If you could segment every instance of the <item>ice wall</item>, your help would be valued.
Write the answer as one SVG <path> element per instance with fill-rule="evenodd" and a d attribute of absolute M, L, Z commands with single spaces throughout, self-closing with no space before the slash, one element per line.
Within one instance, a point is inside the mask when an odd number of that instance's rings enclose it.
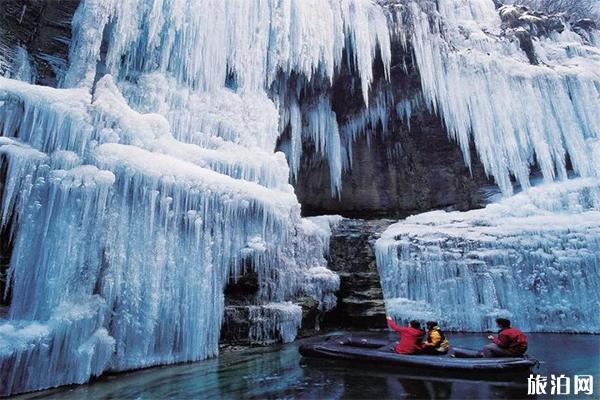
<path fill-rule="evenodd" d="M 275 80 L 294 75 L 307 82 L 317 78 L 329 82 L 343 63 L 352 69 L 366 101 L 373 76 L 372 65 L 377 54 L 389 59 L 389 37 L 383 11 L 369 0 L 319 1 L 277 0 L 259 1 L 83 0 L 75 15 L 68 69 L 58 89 L 27 84 L 34 78 L 25 53 L 12 79 L 0 78 L 0 158 L 6 175 L 2 192 L 1 227 L 10 231 L 14 246 L 8 274 L 9 286 L 3 294 L 10 307 L 0 319 L 0 395 L 72 383 L 81 383 L 108 370 L 123 370 L 173 362 L 197 360 L 216 355 L 224 304 L 223 288 L 249 267 L 258 274 L 260 287 L 255 306 L 253 338 L 259 342 L 274 338 L 293 340 L 300 321 L 299 306 L 288 302 L 299 296 L 313 296 L 324 310 L 334 306 L 339 279 L 324 266 L 328 232 L 300 216 L 300 206 L 289 183 L 289 166 L 283 154 L 275 152 L 282 106 L 268 97 Z M 329 152 L 340 148 L 329 140 L 337 134 L 316 120 L 313 137 Z"/>
<path fill-rule="evenodd" d="M 240 144 L 213 150 L 176 140 L 170 133 L 168 122 L 159 114 L 140 114 L 129 107 L 109 75 L 96 83 L 92 96 L 85 89 L 51 89 L 0 78 L 0 132 L 0 154 L 7 171 L 2 200 L 2 229 L 12 229 L 14 247 L 8 275 L 12 295 L 8 315 L 0 324 L 0 358 L 3 394 L 69 383 L 82 383 L 106 370 L 120 370 L 158 364 L 202 359 L 216 354 L 223 308 L 223 289 L 228 279 L 250 264 L 261 278 L 261 301 L 282 301 L 308 291 L 326 306 L 337 287 L 326 280 L 315 279 L 314 268 L 325 266 L 321 234 L 315 247 L 299 215 L 299 205 L 288 182 L 286 160 L 257 145 L 245 147 L 256 155 L 245 157 Z M 287 313 L 275 319 L 283 340 L 295 337 L 297 313 Z M 63 310 L 81 310 L 64 316 Z"/>
<path fill-rule="evenodd" d="M 598 30 L 583 31 L 563 20 L 559 26 L 540 33 L 535 24 L 543 24 L 542 18 L 531 15 L 517 16 L 523 26 L 530 25 L 531 50 L 536 61 L 532 63 L 530 56 L 522 47 L 521 40 L 528 33 L 523 27 L 513 28 L 502 21 L 511 12 L 509 8 L 496 9 L 493 0 L 437 0 L 380 0 L 389 18 L 388 25 L 395 48 L 412 53 L 420 79 L 422 95 L 414 105 L 437 114 L 443 119 L 449 137 L 461 147 L 466 165 L 470 166 L 472 154 L 476 154 L 488 175 L 494 179 L 505 195 L 512 195 L 515 180 L 522 187 L 528 187 L 531 172 L 540 169 L 546 182 L 564 179 L 569 169 L 581 176 L 597 176 L 599 172 L 590 151 L 597 141 L 600 128 L 600 118 L 595 111 L 599 108 L 600 66 L 600 49 L 596 38 Z M 381 87 L 374 81 L 368 107 L 341 114 L 335 107 L 323 107 L 323 95 L 309 103 L 300 101 L 296 93 L 305 93 L 295 85 L 280 101 L 288 110 L 279 126 L 289 127 L 291 139 L 286 150 L 295 178 L 302 150 L 299 142 L 313 138 L 313 120 L 335 120 L 326 141 L 329 146 L 317 146 L 317 156 L 325 158 L 330 166 L 332 196 L 338 196 L 342 171 L 351 168 L 352 145 L 358 135 L 371 134 L 387 130 L 387 120 L 396 110 L 400 118 L 410 123 L 412 94 L 392 93 L 384 78 Z M 393 70 L 406 69 L 406 65 L 394 59 Z"/>
<path fill-rule="evenodd" d="M 514 28 L 502 22 L 515 10 L 504 8 L 497 10 L 491 0 L 441 0 L 436 2 L 420 1 L 387 2 L 401 5 L 390 9 L 397 39 L 412 50 L 420 73 L 423 99 L 443 120 L 450 136 L 461 146 L 466 163 L 470 165 L 470 146 L 474 148 L 486 171 L 500 187 L 506 199 L 483 209 L 464 213 L 439 211 L 411 217 L 392 226 L 377 243 L 377 259 L 388 312 L 405 321 L 409 319 L 440 320 L 448 329 L 481 331 L 494 328 L 494 318 L 506 315 L 524 329 L 534 331 L 566 331 L 599 332 L 600 323 L 594 311 L 600 301 L 597 290 L 600 279 L 598 263 L 598 184 L 599 162 L 600 50 L 596 41 L 575 33 L 564 20 L 564 29 L 530 35 L 534 57 L 522 49 L 519 35 L 528 34 L 524 27 Z M 538 17 L 516 15 L 521 25 L 531 27 L 544 22 Z M 532 175 L 540 176 L 545 185 L 530 189 Z M 517 184 L 523 192 L 510 198 Z M 397 103 L 395 111 L 411 110 Z"/>
<path fill-rule="evenodd" d="M 223 289 L 230 276 L 238 274 L 248 258 L 269 289 L 264 298 L 282 301 L 299 291 L 310 267 L 295 260 L 296 225 L 300 225 L 299 206 L 287 181 L 285 161 L 271 163 L 273 169 L 283 166 L 282 181 L 272 182 L 252 171 L 252 157 L 246 164 L 237 152 L 239 167 L 229 167 L 236 153 L 217 159 L 198 146 L 177 141 L 170 135 L 168 122 L 158 114 L 138 114 L 125 103 L 109 75 L 97 82 L 92 96 L 83 89 L 51 89 L 0 78 L 2 160 L 7 169 L 2 201 L 2 227 L 12 229 L 14 245 L 8 277 L 12 294 L 9 310 L 0 330 L 2 394 L 68 383 L 81 383 L 107 369 L 120 370 L 180 361 L 198 360 L 216 354 L 223 308 Z M 259 240 L 263 243 L 261 251 L 247 252 L 248 243 Z M 318 265 L 325 263 L 319 248 L 311 259 Z M 81 309 L 66 316 L 60 310 Z"/>
<path fill-rule="evenodd" d="M 505 29 L 492 0 L 439 0 L 436 12 L 431 12 L 431 2 L 407 1 L 403 12 L 407 14 L 405 29 L 409 31 L 407 42 L 412 47 L 419 70 L 425 99 L 441 115 L 448 129 L 448 134 L 460 144 L 466 163 L 471 163 L 469 148 L 472 143 L 487 173 L 491 175 L 506 195 L 513 192 L 511 177 L 523 187 L 528 187 L 531 168 L 538 168 L 547 182 L 566 178 L 568 160 L 574 172 L 581 176 L 598 176 L 600 166 L 594 161 L 592 148 L 597 145 L 600 128 L 600 116 L 596 111 L 600 106 L 600 49 L 598 45 L 571 31 L 567 23 L 562 33 L 556 31 L 532 40 L 535 53 L 540 60 L 539 65 L 532 65 L 525 52 L 521 49 L 515 32 Z"/>
<path fill-rule="evenodd" d="M 376 243 L 376 253 L 387 312 L 401 320 L 437 320 L 448 329 L 478 331 L 495 329 L 495 317 L 508 317 L 518 326 L 526 331 L 600 332 L 600 317 L 596 311 L 600 303 L 598 288 L 600 284 L 600 181 L 596 178 L 578 178 L 570 181 L 543 185 L 490 205 L 483 209 L 464 212 L 435 211 L 410 217 L 390 227 Z"/>

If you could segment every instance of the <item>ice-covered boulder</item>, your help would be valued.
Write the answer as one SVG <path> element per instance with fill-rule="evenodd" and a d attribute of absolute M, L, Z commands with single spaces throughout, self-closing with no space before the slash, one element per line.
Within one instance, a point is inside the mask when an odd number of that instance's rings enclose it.
<path fill-rule="evenodd" d="M 549 15 L 537 12 L 523 6 L 513 5 L 504 5 L 498 10 L 504 27 L 512 29 L 523 28 L 533 35 L 539 36 L 544 35 L 549 35 L 553 32 L 561 33 L 567 28 L 565 18 L 565 16 L 560 14 L 556 15 Z"/>
<path fill-rule="evenodd" d="M 600 281 L 600 181 L 595 177 L 539 186 L 482 209 L 465 212 L 436 211 L 414 216 L 391 226 L 376 243 L 377 261 L 388 313 L 404 321 L 412 319 L 437 320 L 448 329 L 478 331 L 494 329 L 496 317 L 508 317 L 518 326 L 526 331 L 600 332 L 600 318 L 596 311 L 600 303 L 598 288 Z"/>

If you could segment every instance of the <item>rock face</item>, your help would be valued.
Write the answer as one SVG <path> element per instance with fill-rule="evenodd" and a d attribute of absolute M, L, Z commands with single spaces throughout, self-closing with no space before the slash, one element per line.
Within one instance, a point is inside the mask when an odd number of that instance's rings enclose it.
<path fill-rule="evenodd" d="M 76 0 L 51 1 L 43 0 L 3 0 L 0 29 L 0 49 L 7 65 L 2 66 L 0 61 L 0 74 L 11 73 L 12 65 L 16 56 L 15 46 L 21 46 L 27 50 L 36 73 L 36 83 L 53 87 L 64 71 L 67 63 L 71 33 L 71 21 L 80 1 Z"/>
<path fill-rule="evenodd" d="M 220 334 L 220 341 L 222 345 L 242 345 L 259 344 L 251 339 L 251 331 L 252 321 L 251 310 L 256 302 L 256 296 L 259 289 L 259 282 L 256 273 L 249 271 L 243 275 L 235 282 L 231 282 L 227 285 L 224 293 L 226 306 L 224 311 L 223 322 Z M 298 304 L 302 309 L 302 318 L 300 330 L 298 332 L 298 337 L 309 336 L 315 334 L 320 330 L 320 321 L 323 317 L 323 313 L 319 308 L 319 302 L 311 297 L 305 296 L 294 299 L 294 303 Z M 277 341 L 275 336 L 272 341 Z"/>
<path fill-rule="evenodd" d="M 380 234 L 394 221 L 390 220 L 367 220 L 345 219 L 336 227 L 331 238 L 330 257 L 328 268 L 336 272 L 340 277 L 341 283 L 339 293 L 337 293 L 338 300 L 337 307 L 325 316 L 322 326 L 328 328 L 342 327 L 347 328 L 381 328 L 386 326 L 384 301 L 375 256 L 374 245 Z"/>
<path fill-rule="evenodd" d="M 298 179 L 294 186 L 305 215 L 339 214 L 350 218 L 396 218 L 437 208 L 448 208 L 466 210 L 482 206 L 483 200 L 481 189 L 490 185 L 476 154 L 471 152 L 472 168 L 467 167 L 458 144 L 450 140 L 441 119 L 429 110 L 422 98 L 421 80 L 411 52 L 398 43 L 393 44 L 391 78 L 385 79 L 382 68 L 375 65 L 376 80 L 370 98 L 377 99 L 380 95 L 386 98 L 383 112 L 388 118 L 385 128 L 381 122 L 375 126 L 369 124 L 352 142 L 351 168 L 343 173 L 341 198 L 332 197 L 329 188 L 330 177 L 327 160 L 314 156 L 310 141 L 305 141 Z M 349 72 L 342 70 L 333 85 L 332 105 L 341 128 L 369 111 L 365 109 L 361 94 L 357 91 Z M 399 105 L 405 105 L 406 110 L 399 112 Z"/>
<path fill-rule="evenodd" d="M 462 154 L 457 145 L 448 139 L 438 119 L 430 114 L 421 114 L 413 118 L 412 130 L 397 130 L 393 136 L 374 135 L 369 145 L 365 137 L 358 138 L 353 150 L 353 169 L 343 174 L 341 199 L 333 198 L 327 189 L 329 182 L 329 170 L 325 160 L 304 158 L 296 188 L 305 215 L 336 214 L 357 218 L 400 217 L 433 209 L 446 208 L 465 210 L 479 207 L 484 200 L 480 189 L 486 186 L 488 182 L 481 168 L 476 166 L 471 173 L 464 163 Z M 389 149 L 397 149 L 397 153 L 388 156 Z"/>

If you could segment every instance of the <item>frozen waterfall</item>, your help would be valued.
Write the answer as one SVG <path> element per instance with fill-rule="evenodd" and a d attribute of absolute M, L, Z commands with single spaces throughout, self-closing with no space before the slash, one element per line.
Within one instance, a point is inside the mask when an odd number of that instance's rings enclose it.
<path fill-rule="evenodd" d="M 600 332 L 600 322 L 595 311 L 600 303 L 597 289 L 600 279 L 598 251 L 600 218 L 598 198 L 600 107 L 600 50 L 597 42 L 574 32 L 566 21 L 563 30 L 531 38 L 537 62 L 533 64 L 516 37 L 526 28 L 510 28 L 502 20 L 517 10 L 508 6 L 497 10 L 492 1 L 439 0 L 434 7 L 432 2 L 405 1 L 393 13 L 398 24 L 395 34 L 412 49 L 419 69 L 424 100 L 444 121 L 449 135 L 460 144 L 466 162 L 470 165 L 470 146 L 474 147 L 485 169 L 507 196 L 512 194 L 515 181 L 524 192 L 482 209 L 463 213 L 437 211 L 411 217 L 392 226 L 377 243 L 377 260 L 388 311 L 400 319 L 436 319 L 451 329 L 485 330 L 494 328 L 494 317 L 508 316 L 524 330 Z M 530 189 L 530 175 L 540 174 L 546 184 Z M 516 14 L 516 18 L 531 24 L 542 20 L 537 17 Z M 570 179 L 569 171 L 583 178 Z"/>
<path fill-rule="evenodd" d="M 377 51 L 389 59 L 389 36 L 383 11 L 369 0 L 318 1 L 292 0 L 245 1 L 83 0 L 73 18 L 68 70 L 60 79 L 60 89 L 27 84 L 32 78 L 24 48 L 21 65 L 0 78 L 0 153 L 5 179 L 2 189 L 2 229 L 10 231 L 13 248 L 4 296 L 9 311 L 0 317 L 0 395 L 86 381 L 108 370 L 122 370 L 160 364 L 203 359 L 216 354 L 223 314 L 225 285 L 251 267 L 259 276 L 260 288 L 253 313 L 251 338 L 260 342 L 275 336 L 286 342 L 294 339 L 301 316 L 299 307 L 289 301 L 300 295 L 313 296 L 324 310 L 333 307 L 340 279 L 326 268 L 325 255 L 329 232 L 300 217 L 300 206 L 288 181 L 289 169 L 284 154 L 275 152 L 281 109 L 267 95 L 275 79 L 295 74 L 309 82 L 314 76 L 330 81 L 343 62 L 351 66 L 361 84 L 365 104 L 373 77 L 372 64 Z M 313 136 L 339 161 L 329 127 L 316 124 Z"/>
<path fill-rule="evenodd" d="M 437 320 L 449 329 L 478 331 L 494 329 L 496 317 L 507 317 L 525 331 L 586 332 L 600 333 L 600 316 L 596 311 L 600 305 L 600 181 L 596 178 L 580 178 L 566 182 L 543 185 L 482 209 L 465 212 L 436 211 L 414 216 L 391 226 L 376 243 L 376 254 L 387 311 L 400 320 Z"/>
<path fill-rule="evenodd" d="M 432 15 L 430 1 L 408 1 L 404 12 L 409 14 L 406 39 L 411 46 L 420 72 L 423 94 L 426 100 L 442 117 L 450 136 L 460 144 L 466 163 L 471 164 L 469 149 L 472 143 L 486 171 L 496 182 L 505 194 L 513 194 L 513 176 L 522 187 L 528 187 L 531 170 L 538 167 L 547 182 L 566 179 L 568 159 L 579 176 L 599 176 L 599 165 L 594 157 L 594 148 L 598 146 L 600 124 L 600 46 L 571 31 L 567 23 L 563 32 L 553 32 L 532 41 L 539 64 L 534 66 L 520 47 L 515 33 L 503 26 L 499 13 L 492 0 L 439 0 L 437 4 L 437 12 Z"/>
<path fill-rule="evenodd" d="M 168 122 L 159 114 L 140 114 L 128 107 L 109 75 L 97 82 L 92 96 L 83 89 L 52 89 L 0 78 L 2 130 L 0 153 L 7 169 L 2 198 L 2 227 L 11 230 L 14 244 L 8 276 L 10 305 L 6 319 L 0 323 L 0 358 L 3 394 L 70 383 L 82 383 L 106 370 L 122 370 L 172 362 L 196 360 L 216 355 L 223 309 L 223 289 L 230 276 L 238 276 L 249 262 L 261 278 L 262 302 L 283 301 L 302 291 L 303 283 L 315 286 L 312 268 L 324 266 L 323 249 L 309 241 L 299 214 L 299 205 L 288 183 L 286 161 L 257 148 L 273 169 L 282 168 L 281 175 L 263 174 L 264 166 L 228 153 L 178 141 L 170 135 Z M 294 336 L 298 313 L 283 315 L 268 332 L 282 328 L 284 340 Z M 326 281 L 321 298 L 326 299 L 337 289 Z M 326 243 L 321 234 L 316 240 Z"/>
<path fill-rule="evenodd" d="M 433 8 L 428 0 L 81 0 L 72 22 L 68 68 L 57 70 L 57 88 L 37 85 L 30 50 L 0 38 L 0 227 L 12 250 L 6 279 L 0 312 L 0 396 L 84 381 L 104 373 L 216 356 L 225 306 L 224 288 L 249 271 L 258 276 L 258 290 L 249 306 L 251 342 L 294 341 L 303 314 L 296 300 L 303 295 L 315 299 L 321 312 L 333 308 L 340 279 L 325 266 L 330 233 L 338 217 L 303 219 L 290 179 L 298 176 L 304 144 L 311 141 L 317 155 L 328 160 L 331 196 L 340 196 L 342 173 L 352 167 L 352 142 L 382 126 L 385 135 L 392 114 L 409 124 L 414 111 L 428 107 L 444 121 L 448 135 L 460 145 L 468 165 L 472 144 L 486 171 L 509 196 L 515 180 L 525 192 L 482 210 L 465 213 L 428 213 L 394 225 L 378 243 L 378 262 L 388 309 L 400 318 L 416 313 L 445 321 L 453 329 L 489 329 L 492 316 L 510 315 L 525 329 L 600 331 L 595 311 L 598 306 L 598 177 L 600 161 L 600 51 L 597 43 L 568 28 L 532 40 L 539 63 L 534 66 L 520 48 L 514 32 L 506 30 L 492 0 L 439 0 Z M 398 100 L 390 91 L 394 40 L 414 57 L 422 89 Z M 335 77 L 346 73 L 358 98 L 355 115 L 338 116 L 331 100 Z M 528 190 L 531 170 L 539 170 L 549 185 Z M 448 303 L 448 313 L 442 315 L 438 300 Z M 580 177 L 569 181 L 568 172 Z"/>

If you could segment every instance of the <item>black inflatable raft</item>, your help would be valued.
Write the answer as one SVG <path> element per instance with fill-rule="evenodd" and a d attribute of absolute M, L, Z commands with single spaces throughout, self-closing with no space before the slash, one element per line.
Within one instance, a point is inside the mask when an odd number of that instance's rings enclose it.
<path fill-rule="evenodd" d="M 527 356 L 516 358 L 475 358 L 476 351 L 463 348 L 453 348 L 454 357 L 447 355 L 406 355 L 398 354 L 393 351 L 394 342 L 383 340 L 350 336 L 328 336 L 317 341 L 301 344 L 299 351 L 303 357 L 313 357 L 352 361 L 361 364 L 375 364 L 388 366 L 401 367 L 414 371 L 422 370 L 429 373 L 437 374 L 442 372 L 459 373 L 478 373 L 489 374 L 508 373 L 513 374 L 526 372 L 538 365 L 538 361 Z"/>

